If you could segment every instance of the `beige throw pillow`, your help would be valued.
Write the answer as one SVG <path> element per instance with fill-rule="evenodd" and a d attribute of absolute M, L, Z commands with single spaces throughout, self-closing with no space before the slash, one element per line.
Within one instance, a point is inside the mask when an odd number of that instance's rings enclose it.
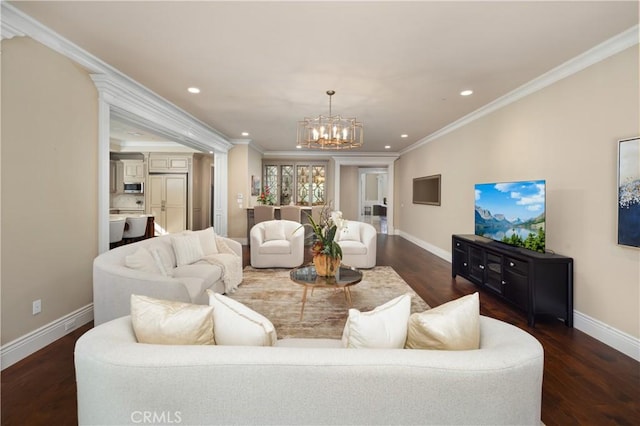
<path fill-rule="evenodd" d="M 404 348 L 407 334 L 407 322 L 409 318 L 411 306 L 411 295 L 407 293 L 377 307 L 371 311 L 363 313 L 355 309 L 349 309 L 348 318 L 344 329 L 342 338 L 343 346 L 347 348 L 372 348 L 376 349 L 389 348 Z"/>
<path fill-rule="evenodd" d="M 207 256 L 213 254 L 218 254 L 219 252 L 216 241 L 216 236 L 213 226 L 203 230 L 197 231 L 192 232 L 199 237 L 200 243 L 204 256 Z"/>
<path fill-rule="evenodd" d="M 136 337 L 139 343 L 178 345 L 208 345 L 215 344 L 213 322 L 213 308 L 210 306 L 163 300 L 137 295 L 131 295 L 131 320 Z"/>
<path fill-rule="evenodd" d="M 221 345 L 250 346 L 274 346 L 277 340 L 276 329 L 268 319 L 239 302 L 221 294 L 215 293 L 211 290 L 207 290 L 209 297 L 209 304 L 213 307 L 214 331 L 216 338 L 216 344 Z"/>
<path fill-rule="evenodd" d="M 191 233 L 187 235 L 172 237 L 172 243 L 176 258 L 176 262 L 178 267 L 194 263 L 203 258 L 204 254 L 198 235 Z"/>
<path fill-rule="evenodd" d="M 162 272 L 157 265 L 152 254 L 147 248 L 143 247 L 139 247 L 135 252 L 125 257 L 125 265 L 129 268 L 151 273 L 159 274 Z"/>
<path fill-rule="evenodd" d="M 406 348 L 417 349 L 462 350 L 468 350 L 479 349 L 480 341 L 479 310 L 479 297 L 478 292 L 462 297 L 426 311 L 412 314 L 409 320 Z"/>

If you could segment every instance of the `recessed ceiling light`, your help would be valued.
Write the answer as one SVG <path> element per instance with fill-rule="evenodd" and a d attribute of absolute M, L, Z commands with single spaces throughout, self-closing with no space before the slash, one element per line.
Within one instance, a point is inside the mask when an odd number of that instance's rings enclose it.
<path fill-rule="evenodd" d="M 242 132 L 241 135 L 244 136 L 249 136 L 249 133 L 247 132 Z"/>
<path fill-rule="evenodd" d="M 408 136 L 408 134 L 401 134 L 401 138 L 407 138 Z"/>
<path fill-rule="evenodd" d="M 214 152 L 213 151 L 209 151 L 209 154 L 213 154 Z"/>
<path fill-rule="evenodd" d="M 474 93 L 472 92 L 474 91 L 466 89 L 468 90 L 464 90 L 460 92 L 460 95 L 463 96 L 468 96 Z"/>
<path fill-rule="evenodd" d="M 387 145 L 383 148 L 388 149 L 392 148 L 391 147 L 390 145 Z"/>
<path fill-rule="evenodd" d="M 200 89 L 196 87 L 189 87 L 188 89 L 188 93 L 189 92 L 193 94 L 196 94 L 200 93 Z"/>
<path fill-rule="evenodd" d="M 132 136 L 142 136 L 143 134 L 138 132 L 132 131 L 127 131 L 126 133 Z"/>
<path fill-rule="evenodd" d="M 296 145 L 297 150 L 298 149 L 301 149 L 303 147 L 300 145 Z"/>

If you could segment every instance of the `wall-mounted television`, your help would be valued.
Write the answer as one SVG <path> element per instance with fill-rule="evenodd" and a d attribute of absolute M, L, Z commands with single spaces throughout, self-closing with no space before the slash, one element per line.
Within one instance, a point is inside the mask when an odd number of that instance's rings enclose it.
<path fill-rule="evenodd" d="M 545 252 L 545 219 L 546 197 L 546 180 L 533 180 L 529 181 L 522 181 L 475 184 L 475 234 L 511 245 L 541 252 Z"/>
<path fill-rule="evenodd" d="M 440 174 L 434 175 L 416 178 L 413 179 L 413 186 L 412 199 L 414 204 L 440 205 L 440 200 L 441 176 Z"/>

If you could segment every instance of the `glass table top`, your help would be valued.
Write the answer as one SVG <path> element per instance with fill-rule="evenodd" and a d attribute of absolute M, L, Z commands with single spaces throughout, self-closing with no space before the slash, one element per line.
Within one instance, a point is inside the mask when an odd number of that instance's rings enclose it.
<path fill-rule="evenodd" d="M 314 266 L 312 264 L 293 269 L 290 273 L 291 280 L 300 284 L 312 286 L 332 286 L 343 287 L 356 284 L 362 280 L 362 272 L 352 267 L 341 265 L 335 276 L 331 277 L 318 276 Z"/>

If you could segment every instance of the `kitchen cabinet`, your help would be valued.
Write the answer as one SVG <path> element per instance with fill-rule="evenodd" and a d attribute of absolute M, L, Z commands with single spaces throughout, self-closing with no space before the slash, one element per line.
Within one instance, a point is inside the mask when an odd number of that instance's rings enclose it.
<path fill-rule="evenodd" d="M 123 183 L 133 183 L 144 182 L 145 177 L 144 168 L 144 162 L 141 160 L 121 160 L 123 167 Z"/>
<path fill-rule="evenodd" d="M 149 173 L 186 173 L 190 172 L 191 155 L 185 154 L 166 154 L 150 153 L 148 163 Z"/>
<path fill-rule="evenodd" d="M 149 200 L 149 211 L 155 218 L 155 222 L 157 229 L 156 235 L 160 234 L 181 232 L 187 228 L 187 176 L 184 174 L 157 174 L 149 176 L 148 192 Z"/>
<path fill-rule="evenodd" d="M 535 316 L 545 314 L 564 320 L 566 326 L 573 327 L 573 259 L 565 256 L 549 253 L 541 253 L 496 242 L 486 238 L 474 235 L 452 235 L 452 277 L 459 275 L 499 296 L 503 299 L 526 312 L 529 326 L 535 325 Z"/>

